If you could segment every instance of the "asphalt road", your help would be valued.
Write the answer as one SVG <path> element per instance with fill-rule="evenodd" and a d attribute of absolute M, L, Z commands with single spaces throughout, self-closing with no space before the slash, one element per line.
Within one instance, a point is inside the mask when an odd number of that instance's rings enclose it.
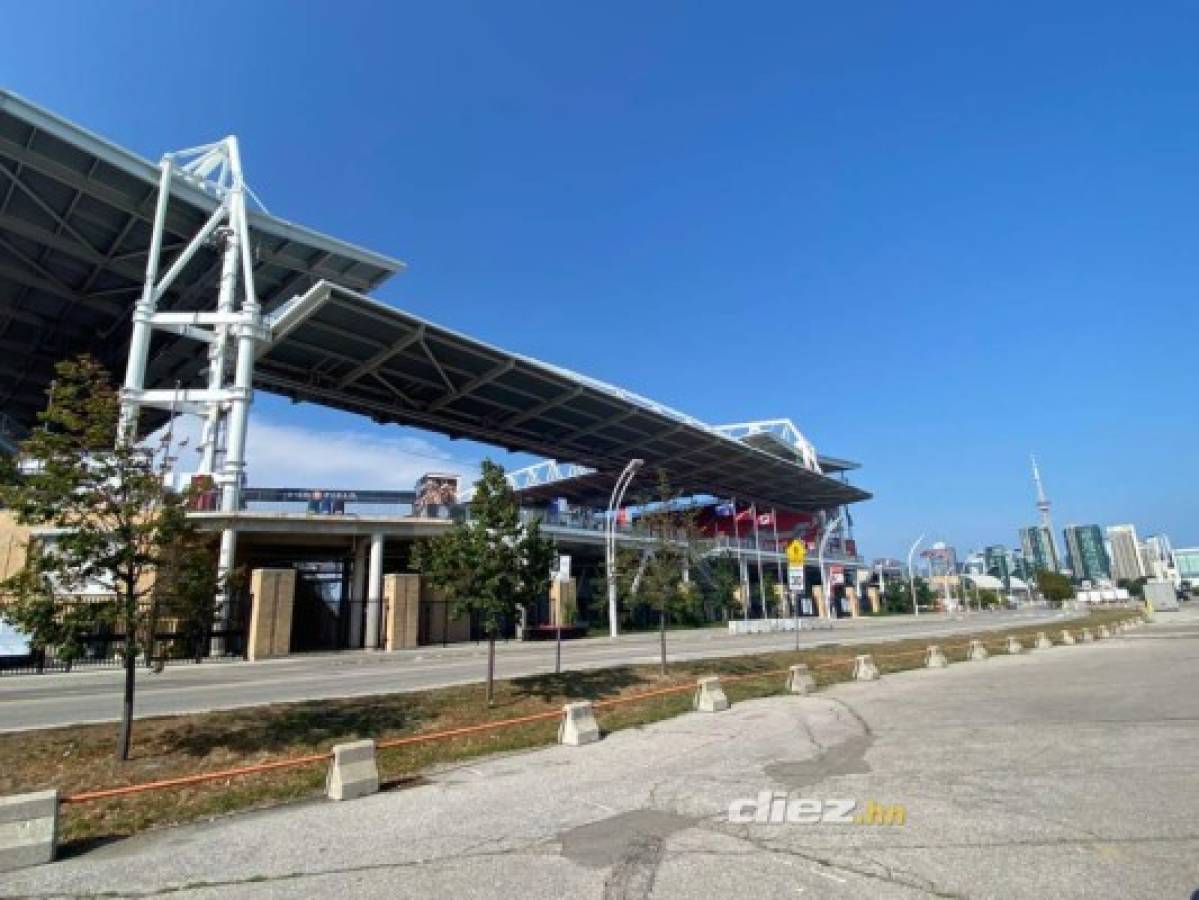
<path fill-rule="evenodd" d="M 624 730 L 586 747 L 555 747 L 476 760 L 432 773 L 424 784 L 343 803 L 317 801 L 144 834 L 47 866 L 0 877 L 0 895 L 175 895 L 200 898 L 355 897 L 688 898 L 702 896 L 773 897 L 1188 898 L 1199 884 L 1199 655 L 1199 610 L 1158 615 L 1158 623 L 1111 640 L 885 676 L 881 682 L 838 685 L 814 695 L 749 701 L 717 714 L 694 713 L 643 728 Z M 903 825 L 737 823 L 729 820 L 730 803 L 762 792 L 812 800 L 872 800 L 907 809 Z"/>
<path fill-rule="evenodd" d="M 485 645 L 466 644 L 387 653 L 357 651 L 337 654 L 303 655 L 261 662 L 172 665 L 157 676 L 142 669 L 139 673 L 136 714 L 139 718 L 317 699 L 411 691 L 481 681 L 485 672 Z M 117 669 L 36 675 L 11 675 L 0 678 L 0 732 L 118 720 L 124 675 Z M 978 613 L 955 617 L 933 614 L 839 621 L 834 628 L 800 632 L 803 646 L 840 642 L 885 641 L 901 637 L 932 636 L 1062 618 L 1063 614 L 1039 609 L 1012 612 Z M 795 646 L 794 634 L 733 636 L 721 628 L 669 632 L 668 655 L 675 660 L 725 656 L 785 649 Z M 594 638 L 563 643 L 563 668 L 578 670 L 658 661 L 658 635 L 638 633 L 616 639 Z M 555 649 L 553 643 L 512 643 L 497 646 L 497 674 L 504 679 L 553 671 Z"/>

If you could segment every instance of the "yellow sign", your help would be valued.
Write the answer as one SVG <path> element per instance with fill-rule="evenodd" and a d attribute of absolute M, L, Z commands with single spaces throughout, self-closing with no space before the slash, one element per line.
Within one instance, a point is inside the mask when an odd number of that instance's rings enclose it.
<path fill-rule="evenodd" d="M 792 540 L 788 545 L 786 549 L 786 553 L 788 561 L 791 565 L 802 566 L 806 558 L 806 546 L 802 541 L 796 540 Z"/>

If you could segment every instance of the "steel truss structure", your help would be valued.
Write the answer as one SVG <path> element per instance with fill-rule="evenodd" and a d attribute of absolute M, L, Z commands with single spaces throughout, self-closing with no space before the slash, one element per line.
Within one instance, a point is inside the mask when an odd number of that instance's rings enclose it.
<path fill-rule="evenodd" d="M 211 476 L 218 490 L 221 513 L 238 513 L 245 481 L 245 449 L 256 359 L 329 297 L 329 288 L 321 286 L 293 299 L 264 317 L 255 284 L 254 254 L 245 199 L 251 192 L 245 181 L 237 138 L 230 136 L 218 142 L 167 154 L 160 161 L 160 179 L 142 292 L 133 312 L 132 332 L 121 400 L 120 439 L 134 442 L 139 435 L 139 419 L 144 409 L 196 415 L 203 419 L 198 474 Z M 207 346 L 204 386 L 177 384 L 171 388 L 147 388 L 146 376 L 152 341 L 158 331 Z M 185 312 L 159 309 L 161 301 L 198 253 L 206 247 L 220 254 L 220 272 L 210 309 Z M 216 208 L 160 273 L 164 263 L 163 242 L 172 202 L 181 183 L 215 198 Z M 221 535 L 217 574 L 223 579 L 234 567 L 236 530 L 226 526 Z"/>

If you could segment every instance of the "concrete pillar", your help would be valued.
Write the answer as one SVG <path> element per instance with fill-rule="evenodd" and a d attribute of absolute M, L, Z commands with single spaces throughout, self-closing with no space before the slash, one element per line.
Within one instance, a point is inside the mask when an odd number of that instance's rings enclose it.
<path fill-rule="evenodd" d="M 333 800 L 349 800 L 375 793 L 379 791 L 379 777 L 376 759 L 376 748 L 374 740 L 366 739 L 337 745 L 332 748 L 332 758 L 326 781 L 326 796 Z"/>
<path fill-rule="evenodd" d="M 354 648 L 362 646 L 366 603 L 367 568 L 368 562 L 367 556 L 368 542 L 358 537 L 355 541 L 355 551 L 352 575 L 351 600 L 352 600 L 349 639 L 349 646 Z"/>
<path fill-rule="evenodd" d="M 55 789 L 0 798 L 0 873 L 30 866 L 49 863 L 55 859 L 58 825 L 58 793 Z"/>
<path fill-rule="evenodd" d="M 559 727 L 558 742 L 570 746 L 579 746 L 600 740 L 600 732 L 593 713 L 591 701 L 579 701 L 566 704 L 563 708 L 563 718 Z"/>
<path fill-rule="evenodd" d="M 380 618 L 379 613 L 383 595 L 383 563 L 384 537 L 382 533 L 371 534 L 370 543 L 369 571 L 367 591 L 365 632 L 364 643 L 365 649 L 378 649 L 380 645 Z"/>
<path fill-rule="evenodd" d="M 860 608 L 858 591 L 856 587 L 846 586 L 845 591 L 849 602 L 851 617 L 855 618 L 860 617 Z"/>
<path fill-rule="evenodd" d="M 290 648 L 295 590 L 296 574 L 293 569 L 256 569 L 251 574 L 250 588 L 252 599 L 252 607 L 247 648 L 248 659 L 255 660 L 288 655 Z"/>
<path fill-rule="evenodd" d="M 709 676 L 698 679 L 696 691 L 693 700 L 693 709 L 702 712 L 714 712 L 723 711 L 729 709 L 729 703 L 725 694 L 718 676 Z"/>
<path fill-rule="evenodd" d="M 878 587 L 872 585 L 867 588 L 867 595 L 872 613 L 876 614 L 880 613 L 881 605 L 880 591 Z"/>
<path fill-rule="evenodd" d="M 387 611 L 383 645 L 386 650 L 412 649 L 418 646 L 420 601 L 420 576 L 415 574 L 391 574 L 384 577 L 383 596 L 386 602 Z"/>
<path fill-rule="evenodd" d="M 822 619 L 827 618 L 828 614 L 824 594 L 824 585 L 813 585 L 811 588 L 811 593 L 816 605 L 817 616 Z"/>

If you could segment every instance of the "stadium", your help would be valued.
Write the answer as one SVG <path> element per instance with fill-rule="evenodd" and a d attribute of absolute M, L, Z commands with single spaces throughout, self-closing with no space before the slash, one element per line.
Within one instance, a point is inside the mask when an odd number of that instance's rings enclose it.
<path fill-rule="evenodd" d="M 491 344 L 374 299 L 371 292 L 404 269 L 402 263 L 255 209 L 234 138 L 165 155 L 157 165 L 9 92 L 0 91 L 0 446 L 13 453 L 44 405 L 56 362 L 87 351 L 123 381 L 123 425 L 145 436 L 179 415 L 203 422 L 199 470 L 180 474 L 197 490 L 192 519 L 213 538 L 215 566 L 252 573 L 247 595 L 227 598 L 213 629 L 212 653 L 256 658 L 317 650 L 401 648 L 477 638 L 473 622 L 454 619 L 447 605 L 409 569 L 412 546 L 469 515 L 469 486 L 457 472 L 428 472 L 410 491 L 348 490 L 336 484 L 278 485 L 269 472 L 246 471 L 245 444 L 254 393 L 261 392 L 543 459 L 507 474 L 526 514 L 540 517 L 562 558 L 543 605 L 508 625 L 513 636 L 536 637 L 544 626 L 616 626 L 603 585 L 621 553 L 644 551 L 637 512 L 654 503 L 658 472 L 685 495 L 700 527 L 693 577 L 701 583 L 722 568 L 735 574 L 739 620 L 860 614 L 879 601 L 853 539 L 850 507 L 871 497 L 848 480 L 857 464 L 815 449 L 789 418 L 714 426 L 620 387 Z M 14 570 L 30 533 L 4 520 L 5 572 Z M 808 551 L 799 580 L 787 571 L 786 549 L 797 541 Z"/>

